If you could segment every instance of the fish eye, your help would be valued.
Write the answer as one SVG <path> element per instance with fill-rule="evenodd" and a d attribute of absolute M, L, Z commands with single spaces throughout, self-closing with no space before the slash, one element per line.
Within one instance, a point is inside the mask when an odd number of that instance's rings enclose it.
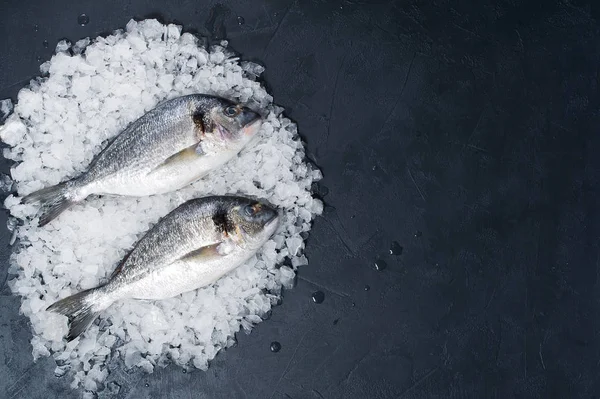
<path fill-rule="evenodd" d="M 248 205 L 244 207 L 244 213 L 247 217 L 251 217 L 254 216 L 255 212 L 255 210 L 253 206 Z"/>
<path fill-rule="evenodd" d="M 253 203 L 255 204 L 245 206 L 244 209 L 244 213 L 246 217 L 251 218 L 256 217 L 261 212 L 262 206 L 260 203 Z"/>
<path fill-rule="evenodd" d="M 226 116 L 231 117 L 237 116 L 239 113 L 240 112 L 239 109 L 234 106 L 228 106 L 223 111 Z"/>

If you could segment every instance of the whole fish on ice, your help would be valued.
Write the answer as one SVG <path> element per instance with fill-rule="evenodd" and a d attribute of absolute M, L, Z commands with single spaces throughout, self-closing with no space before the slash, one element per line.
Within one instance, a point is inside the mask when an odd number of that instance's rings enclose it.
<path fill-rule="evenodd" d="M 69 322 L 69 332 L 66 339 L 71 340 L 83 333 L 99 314 L 117 300 L 129 298 L 158 300 L 168 298 L 210 284 L 250 259 L 276 230 L 279 223 L 279 215 L 277 210 L 261 202 L 242 197 L 224 196 L 212 196 L 188 201 L 174 210 L 162 219 L 140 239 L 131 251 L 121 262 L 105 285 L 81 292 L 56 302 L 46 309 L 68 316 Z"/>
<path fill-rule="evenodd" d="M 95 157 L 87 171 L 78 177 L 55 186 L 42 189 L 23 198 L 23 203 L 41 203 L 40 226 L 47 224 L 68 208 L 93 194 L 104 194 L 130 196 L 144 196 L 169 192 L 179 189 L 193 182 L 222 165 L 239 153 L 258 131 L 262 122 L 260 115 L 250 109 L 221 98 L 207 95 L 195 94 L 177 98 L 164 102 L 131 124 Z"/>

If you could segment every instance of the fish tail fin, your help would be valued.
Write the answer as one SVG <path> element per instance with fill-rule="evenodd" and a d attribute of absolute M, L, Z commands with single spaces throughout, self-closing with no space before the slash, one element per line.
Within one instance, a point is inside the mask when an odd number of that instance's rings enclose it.
<path fill-rule="evenodd" d="M 49 306 L 46 310 L 61 314 L 68 317 L 69 323 L 69 331 L 66 337 L 68 341 L 71 341 L 83 333 L 92 323 L 98 316 L 101 311 L 107 308 L 106 304 L 102 305 L 102 301 L 98 301 L 99 295 L 98 288 L 86 290 L 60 300 Z"/>
<path fill-rule="evenodd" d="M 26 196 L 22 200 L 23 203 L 41 203 L 41 211 L 39 221 L 39 226 L 41 227 L 47 224 L 77 202 L 70 198 L 69 194 L 71 193 L 69 182 L 65 182 L 57 185 L 42 189 Z"/>

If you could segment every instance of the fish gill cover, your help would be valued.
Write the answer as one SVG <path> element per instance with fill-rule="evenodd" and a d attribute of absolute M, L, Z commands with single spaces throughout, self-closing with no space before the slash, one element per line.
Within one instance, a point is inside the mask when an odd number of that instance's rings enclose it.
<path fill-rule="evenodd" d="M 42 76 L 21 90 L 13 111 L 10 103 L 2 102 L 2 111 L 11 113 L 0 128 L 0 140 L 11 147 L 4 150 L 4 156 L 16 162 L 10 172 L 19 192 L 6 198 L 5 204 L 14 218 L 9 224 L 14 227 L 17 241 L 10 262 L 9 287 L 22 298 L 21 312 L 31 320 L 33 357 L 52 356 L 57 361 L 56 376 L 71 375 L 73 388 L 82 387 L 91 393 L 105 388 L 109 359 L 121 355 L 127 368 L 138 366 L 148 372 L 172 362 L 180 366 L 206 369 L 219 350 L 235 343 L 234 334 L 242 328 L 248 332 L 277 301 L 283 286 L 291 286 L 296 267 L 309 263 L 303 254 L 304 240 L 300 234 L 310 229 L 312 219 L 322 212 L 322 202 L 311 196 L 310 185 L 322 177 L 320 171 L 305 162 L 305 152 L 295 124 L 281 114 L 282 109 L 272 104 L 272 98 L 256 80 L 264 68 L 256 64 L 238 61 L 226 47 L 226 42 L 208 49 L 201 45 L 199 39 L 176 25 L 164 25 L 155 20 L 132 21 L 108 37 L 81 40 L 71 47 L 68 43 L 60 42 L 52 59 L 41 66 Z M 148 197 L 93 197 L 67 211 L 55 222 L 40 228 L 32 218 L 38 210 L 36 206 L 19 203 L 21 196 L 79 175 L 110 140 L 130 123 L 164 100 L 191 93 L 215 94 L 259 108 L 267 114 L 257 139 L 226 165 L 198 182 L 176 192 Z M 160 218 L 187 200 L 203 196 L 236 193 L 263 198 L 282 209 L 282 224 L 276 233 L 250 261 L 212 285 L 165 300 L 148 302 L 131 299 L 115 303 L 80 337 L 68 343 L 63 338 L 67 331 L 67 318 L 44 310 L 57 300 L 106 281 L 118 263 L 142 234 Z M 286 257 L 290 257 L 292 267 L 278 267 Z"/>

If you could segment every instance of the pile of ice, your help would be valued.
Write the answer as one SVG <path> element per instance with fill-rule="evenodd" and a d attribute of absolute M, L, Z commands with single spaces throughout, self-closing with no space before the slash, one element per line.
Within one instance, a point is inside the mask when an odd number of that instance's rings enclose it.
<path fill-rule="evenodd" d="M 170 362 L 186 367 L 205 369 L 220 349 L 231 346 L 240 327 L 248 331 L 266 314 L 278 299 L 282 287 L 292 284 L 295 267 L 308 263 L 303 254 L 304 239 L 314 216 L 322 212 L 322 203 L 310 195 L 311 183 L 321 178 L 321 173 L 304 162 L 304 149 L 295 124 L 281 115 L 282 109 L 272 105 L 272 98 L 256 80 L 263 68 L 255 64 L 239 62 L 226 48 L 226 42 L 206 50 L 195 36 L 181 32 L 181 26 L 161 24 L 155 20 L 131 21 L 126 28 L 105 38 L 85 39 L 72 45 L 60 42 L 52 59 L 40 67 L 44 75 L 19 92 L 17 105 L 2 103 L 1 110 L 12 113 L 0 129 L 0 138 L 11 147 L 4 150 L 4 156 L 17 162 L 10 173 L 18 188 L 18 195 L 10 195 L 4 204 L 19 222 L 11 221 L 18 243 L 12 256 L 10 288 L 23 297 L 21 311 L 30 318 L 33 330 L 33 358 L 52 355 L 57 362 L 56 375 L 72 372 L 74 387 L 82 386 L 89 391 L 102 390 L 108 373 L 106 363 L 110 357 L 121 355 L 127 367 L 138 366 L 149 372 Z M 212 93 L 259 107 L 269 113 L 258 140 L 223 168 L 197 183 L 172 194 L 141 198 L 108 197 L 92 198 L 66 212 L 49 225 L 39 229 L 30 219 L 38 208 L 20 204 L 20 196 L 78 175 L 113 136 L 162 100 L 190 93 Z M 205 195 L 239 193 L 264 198 L 284 209 L 283 223 L 279 231 L 252 260 L 212 286 L 162 301 L 148 302 L 134 300 L 119 302 L 110 307 L 84 335 L 69 343 L 62 339 L 67 330 L 65 317 L 44 310 L 56 300 L 97 285 L 108 277 L 118 262 L 145 231 L 161 217 L 188 199 Z M 280 266 L 286 258 L 290 258 L 292 267 Z"/>

